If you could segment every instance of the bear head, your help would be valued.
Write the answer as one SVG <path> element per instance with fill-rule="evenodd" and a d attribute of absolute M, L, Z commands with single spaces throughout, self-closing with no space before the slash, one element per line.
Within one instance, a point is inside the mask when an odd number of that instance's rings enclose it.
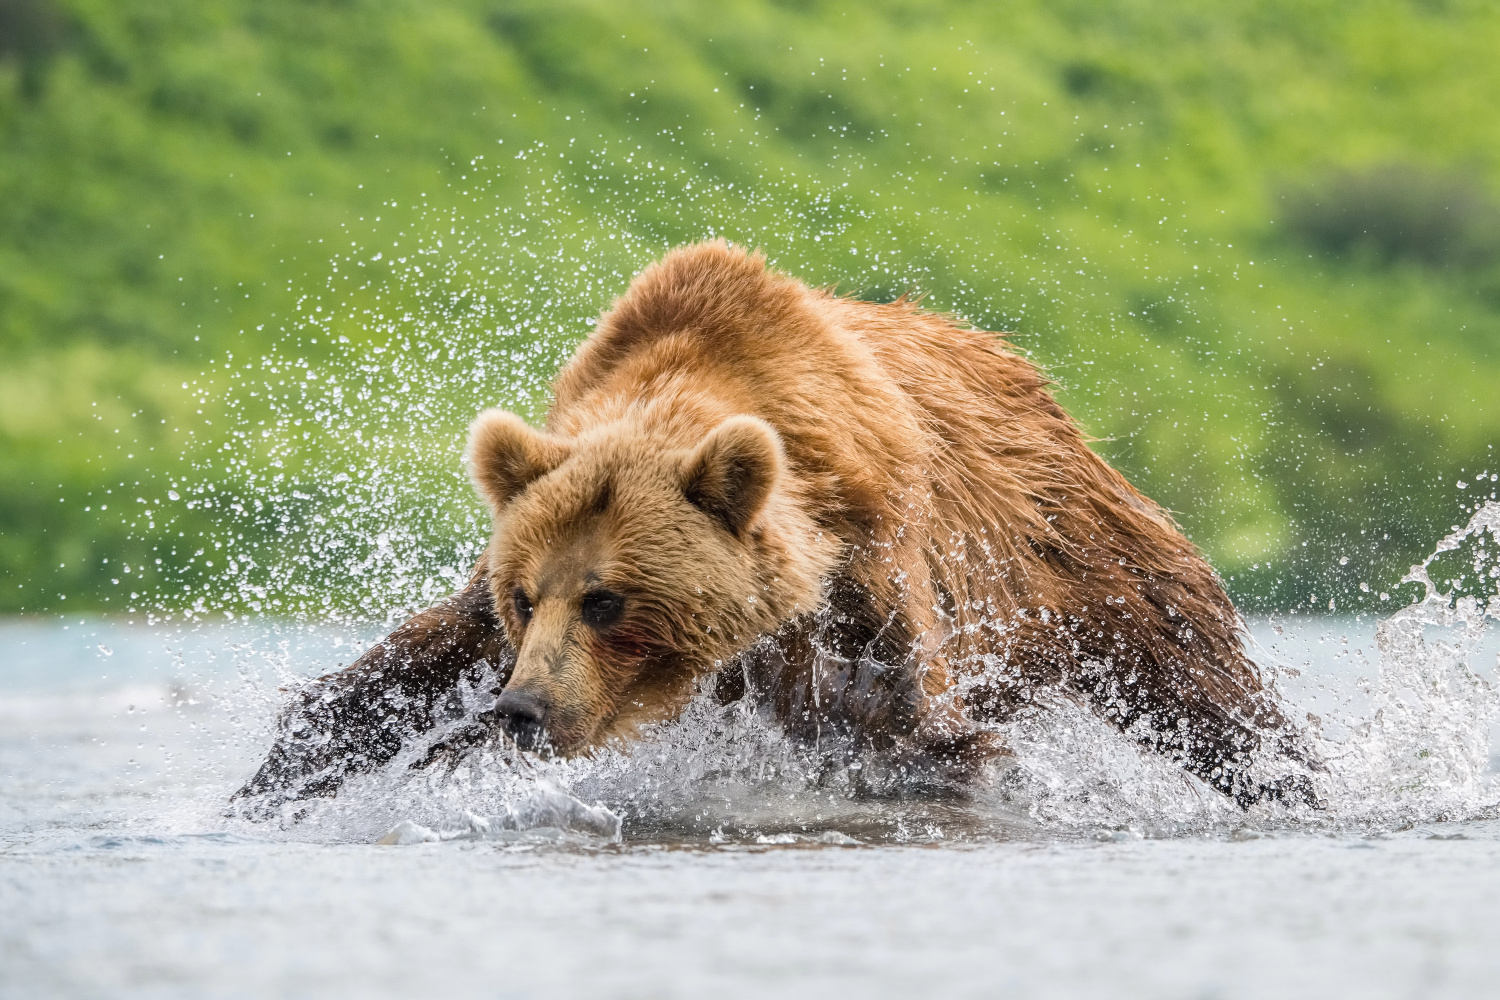
<path fill-rule="evenodd" d="M 582 753 L 675 713 L 692 695 L 695 680 L 716 669 L 753 641 L 819 601 L 820 577 L 807 558 L 808 541 L 777 433 L 768 423 L 750 416 L 732 416 L 709 428 L 691 448 L 676 447 L 626 419 L 572 437 L 536 430 L 513 414 L 493 409 L 481 414 L 471 427 L 467 458 L 471 475 L 493 514 L 494 534 L 483 561 L 497 612 L 517 654 L 515 669 L 495 708 L 522 749 L 544 748 L 565 756 Z"/>

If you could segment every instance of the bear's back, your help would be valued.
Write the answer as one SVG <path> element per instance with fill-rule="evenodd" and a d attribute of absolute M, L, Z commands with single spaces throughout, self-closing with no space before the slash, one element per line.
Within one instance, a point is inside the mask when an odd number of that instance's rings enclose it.
<path fill-rule="evenodd" d="M 759 416 L 778 430 L 813 516 L 854 550 L 891 549 L 897 534 L 923 551 L 920 567 L 911 556 L 867 561 L 868 587 L 888 590 L 884 575 L 930 578 L 959 626 L 955 657 L 972 662 L 997 649 L 996 622 L 1030 644 L 1036 662 L 1077 663 L 1079 656 L 1130 661 L 1188 700 L 1202 696 L 1191 664 L 1211 658 L 1225 672 L 1215 678 L 1241 697 L 1260 686 L 1238 645 L 1237 616 L 1212 571 L 1167 515 L 1091 451 L 1081 430 L 1054 401 L 1043 373 L 993 333 L 971 330 L 905 300 L 881 305 L 839 297 L 768 269 L 763 257 L 715 241 L 675 250 L 640 275 L 558 377 L 548 428 L 571 435 L 642 412 L 685 449 L 719 420 L 739 412 Z M 1034 617 L 1042 608 L 1082 624 L 1070 637 Z M 1183 633 L 1184 618 L 1198 627 Z M 1225 690 L 1221 703 L 1238 700 Z"/>

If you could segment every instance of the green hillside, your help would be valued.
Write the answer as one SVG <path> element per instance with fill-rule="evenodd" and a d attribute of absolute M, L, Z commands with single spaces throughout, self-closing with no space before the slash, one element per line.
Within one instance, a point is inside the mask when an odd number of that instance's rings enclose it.
<path fill-rule="evenodd" d="M 634 271 L 673 244 L 717 234 L 755 246 L 806 280 L 877 298 L 918 290 L 930 305 L 998 330 L 1047 367 L 1102 453 L 1175 513 L 1248 606 L 1373 607 L 1477 498 L 1496 492 L 1500 424 L 1500 8 L 1477 2 L 1115 2 L 631 3 L 438 0 L 0 0 L 0 611 L 182 609 L 383 616 L 446 589 L 483 534 L 482 516 L 457 467 L 462 432 L 474 410 L 496 402 L 540 413 L 549 375 Z"/>

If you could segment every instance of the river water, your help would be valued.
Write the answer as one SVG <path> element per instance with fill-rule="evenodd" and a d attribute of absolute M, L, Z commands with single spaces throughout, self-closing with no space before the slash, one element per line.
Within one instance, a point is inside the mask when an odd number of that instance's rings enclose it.
<path fill-rule="evenodd" d="M 188 624 L 67 619 L 0 622 L 0 997 L 622 997 L 783 996 L 1126 997 L 1451 997 L 1500 995 L 1500 744 L 1494 726 L 1498 643 L 1478 607 L 1434 597 L 1386 620 L 1295 616 L 1250 622 L 1256 654 L 1289 702 L 1317 718 L 1328 762 L 1324 809 L 1238 808 L 1066 704 L 1014 725 L 1006 735 L 1017 752 L 965 802 L 851 799 L 755 718 L 703 699 L 629 755 L 517 769 L 479 762 L 437 777 L 375 776 L 297 824 L 254 824 L 226 815 L 226 800 L 264 755 L 282 685 L 347 663 L 379 633 L 367 628 L 217 621 Z"/>

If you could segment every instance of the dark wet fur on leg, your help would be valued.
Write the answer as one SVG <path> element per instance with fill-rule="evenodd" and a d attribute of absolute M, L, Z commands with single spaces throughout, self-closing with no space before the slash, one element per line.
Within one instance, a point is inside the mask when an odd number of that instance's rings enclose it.
<path fill-rule="evenodd" d="M 462 719 L 466 710 L 459 693 L 461 686 L 485 684 L 497 690 L 505 685 L 515 658 L 493 612 L 492 599 L 479 573 L 465 590 L 412 618 L 370 649 L 351 666 L 299 687 L 279 717 L 275 740 L 262 767 L 231 799 L 233 812 L 259 822 L 280 816 L 285 803 L 334 797 L 348 778 L 386 765 L 441 724 Z M 478 743 L 488 729 L 482 713 L 427 751 L 417 765 L 428 766 L 467 740 Z"/>
<path fill-rule="evenodd" d="M 932 713 L 923 696 L 921 674 L 924 664 L 912 635 L 896 614 L 882 614 L 866 589 L 845 575 L 830 583 L 824 608 L 796 620 L 754 645 L 723 671 L 716 691 L 721 700 L 748 696 L 769 709 L 790 737 L 824 757 L 830 768 L 859 762 L 859 791 L 867 796 L 961 797 L 985 762 L 1008 752 L 997 735 L 977 727 L 956 712 Z"/>

